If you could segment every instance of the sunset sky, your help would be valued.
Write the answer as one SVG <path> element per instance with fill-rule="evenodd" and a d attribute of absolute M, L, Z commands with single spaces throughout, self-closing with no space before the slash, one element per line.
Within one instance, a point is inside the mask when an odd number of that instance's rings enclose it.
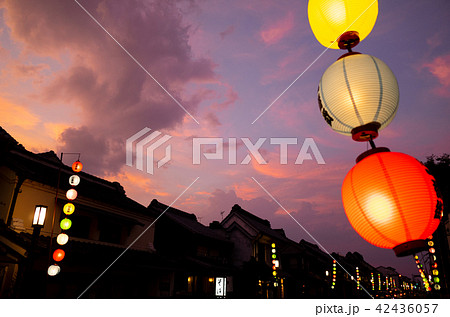
<path fill-rule="evenodd" d="M 31 152 L 80 152 L 85 171 L 123 185 L 129 197 L 145 205 L 155 198 L 169 205 L 194 179 L 199 178 L 173 206 L 194 214 L 206 225 L 226 215 L 236 203 L 258 216 L 269 220 L 274 228 L 284 228 L 288 237 L 296 241 L 303 239 L 313 242 L 297 223 L 268 196 L 251 177 L 261 183 L 327 250 L 342 253 L 358 251 L 370 264 L 396 267 L 403 274 L 417 274 L 413 258 L 396 258 L 393 251 L 372 246 L 360 237 L 349 224 L 341 203 L 341 186 L 345 176 L 355 163 L 355 158 L 368 147 L 331 130 L 320 114 L 317 101 L 317 85 L 324 71 L 344 52 L 329 49 L 253 124 L 254 120 L 326 49 L 314 37 L 307 18 L 307 0 L 289 1 L 138 1 L 100 0 L 96 1 L 48 0 L 44 1 L 0 0 L 0 125 Z M 450 43 L 445 43 L 450 37 L 450 0 L 381 0 L 379 4 L 379 14 L 373 32 L 354 50 L 380 58 L 392 69 L 399 83 L 400 103 L 396 117 L 374 143 L 411 155 L 422 161 L 432 154 L 449 153 L 450 85 Z M 151 175 L 125 165 L 125 140 L 145 127 L 171 135 L 172 160 Z M 192 165 L 192 137 L 224 137 L 224 160 L 202 160 L 200 165 Z M 318 164 L 315 159 L 294 165 L 304 138 L 313 138 L 326 164 Z M 239 164 L 248 153 L 240 138 L 248 138 L 254 143 L 261 137 L 267 138 L 260 151 L 268 165 L 259 165 L 253 157 L 248 165 Z M 269 144 L 270 137 L 296 137 L 300 143 L 288 147 L 288 165 L 279 164 L 279 146 Z M 236 138 L 238 142 L 237 165 L 228 164 L 228 138 Z M 135 62 L 140 63 L 195 119 L 190 116 Z M 156 159 L 164 157 L 164 146 L 155 151 Z M 100 27 L 81 7 L 85 8 L 105 29 Z M 118 42 L 132 55 L 135 61 L 120 47 Z M 68 156 L 64 161 L 68 165 L 73 160 Z"/>

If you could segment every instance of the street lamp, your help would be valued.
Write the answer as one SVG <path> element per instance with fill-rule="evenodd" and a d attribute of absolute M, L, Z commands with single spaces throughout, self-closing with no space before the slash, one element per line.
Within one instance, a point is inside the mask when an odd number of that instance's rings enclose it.
<path fill-rule="evenodd" d="M 30 247 L 28 251 L 28 255 L 27 260 L 25 263 L 23 279 L 24 279 L 23 285 L 21 286 L 21 290 L 22 296 L 29 297 L 30 287 L 29 282 L 31 278 L 32 274 L 31 274 L 34 263 L 35 257 L 35 251 L 36 247 L 40 234 L 41 229 L 44 225 L 47 209 L 49 207 L 42 205 L 36 205 L 35 207 L 32 224 L 33 230 Z"/>
<path fill-rule="evenodd" d="M 32 226 L 35 228 L 39 228 L 43 227 L 46 215 L 47 209 L 49 207 L 41 205 L 36 205 L 33 219 Z"/>

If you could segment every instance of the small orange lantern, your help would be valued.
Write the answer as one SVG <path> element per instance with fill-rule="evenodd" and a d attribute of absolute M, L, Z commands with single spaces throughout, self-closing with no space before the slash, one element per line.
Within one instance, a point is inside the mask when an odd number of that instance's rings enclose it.
<path fill-rule="evenodd" d="M 443 214 L 443 208 L 442 199 L 437 195 L 434 177 L 429 174 L 427 168 L 416 159 L 406 154 L 391 152 L 384 148 L 377 148 L 364 153 L 360 156 L 361 160 L 350 170 L 343 182 L 342 193 L 344 208 L 351 225 L 365 240 L 376 246 L 384 248 L 392 248 L 397 256 L 405 256 L 427 248 L 426 238 L 432 234 L 438 226 Z"/>
<path fill-rule="evenodd" d="M 83 166 L 83 164 L 79 161 L 78 160 L 72 164 L 72 170 L 75 172 L 80 172 L 82 170 Z"/>
<path fill-rule="evenodd" d="M 58 262 L 64 259 L 65 255 L 65 253 L 62 249 L 58 249 L 54 251 L 53 255 L 53 259 Z"/>

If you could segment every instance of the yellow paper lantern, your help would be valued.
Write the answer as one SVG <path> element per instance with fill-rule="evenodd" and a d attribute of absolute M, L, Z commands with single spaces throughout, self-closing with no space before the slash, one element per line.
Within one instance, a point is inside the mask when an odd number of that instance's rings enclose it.
<path fill-rule="evenodd" d="M 65 204 L 63 208 L 63 212 L 67 215 L 71 215 L 75 210 L 75 206 L 71 203 L 66 203 L 68 204 Z"/>
<path fill-rule="evenodd" d="M 339 59 L 326 70 L 319 83 L 318 94 L 319 108 L 325 120 L 334 131 L 346 135 L 351 135 L 355 141 L 367 141 L 378 136 L 378 131 L 387 126 L 393 119 L 398 109 L 399 91 L 397 80 L 388 66 L 378 58 L 365 54 L 354 53 Z"/>
<path fill-rule="evenodd" d="M 355 45 L 367 37 L 374 27 L 378 13 L 378 1 L 370 0 L 310 0 L 308 4 L 308 16 L 311 27 L 314 34 L 317 39 L 323 46 L 335 49 L 345 48 L 345 41 L 350 39 Z M 339 47 L 339 37 L 341 40 L 341 47 Z"/>

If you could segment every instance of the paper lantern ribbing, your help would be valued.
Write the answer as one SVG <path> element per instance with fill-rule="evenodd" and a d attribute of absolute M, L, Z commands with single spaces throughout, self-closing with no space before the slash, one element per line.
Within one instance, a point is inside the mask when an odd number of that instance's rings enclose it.
<path fill-rule="evenodd" d="M 397 80 L 388 66 L 382 61 L 375 57 L 365 54 L 360 54 L 355 52 L 339 59 L 326 70 L 319 83 L 318 92 L 319 108 L 325 120 L 334 131 L 346 135 L 351 135 L 355 141 L 367 141 L 378 136 L 378 130 L 383 129 L 392 121 L 397 111 L 399 99 L 399 90 Z"/>
<path fill-rule="evenodd" d="M 364 158 L 351 169 L 344 180 L 342 188 L 342 195 L 345 212 L 352 226 L 358 234 L 371 244 L 384 248 L 392 248 L 397 256 L 404 256 L 427 247 L 425 239 L 433 233 L 438 226 L 443 213 L 442 199 L 436 193 L 434 177 L 429 174 L 427 168 L 413 157 L 402 153 L 390 152 L 378 152 Z"/>
<path fill-rule="evenodd" d="M 350 35 L 349 39 L 357 44 L 365 38 L 370 33 L 374 26 L 378 15 L 378 1 L 370 0 L 310 0 L 308 4 L 308 18 L 313 32 L 318 41 L 325 47 L 329 47 L 334 49 L 345 48 L 346 35 Z"/>

